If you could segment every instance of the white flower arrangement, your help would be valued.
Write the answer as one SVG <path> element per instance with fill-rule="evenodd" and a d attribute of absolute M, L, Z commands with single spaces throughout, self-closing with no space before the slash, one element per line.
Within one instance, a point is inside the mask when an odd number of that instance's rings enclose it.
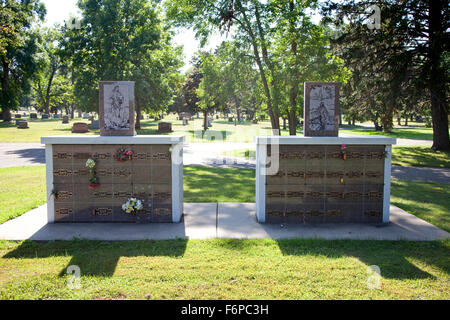
<path fill-rule="evenodd" d="M 87 167 L 91 169 L 93 169 L 94 168 L 96 164 L 94 160 L 90 159 L 88 159 L 86 163 L 86 167 Z"/>
<path fill-rule="evenodd" d="M 135 198 L 129 198 L 127 202 L 125 202 L 122 206 L 122 210 L 126 212 L 126 213 L 133 214 L 137 211 L 139 211 L 143 209 L 143 201 L 139 200 Z"/>

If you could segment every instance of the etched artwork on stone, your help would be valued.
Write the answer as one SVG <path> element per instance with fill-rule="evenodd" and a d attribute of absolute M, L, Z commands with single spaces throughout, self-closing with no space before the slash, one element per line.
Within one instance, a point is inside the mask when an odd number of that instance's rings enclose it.
<path fill-rule="evenodd" d="M 335 90 L 335 86 L 311 86 L 310 97 L 310 109 L 309 126 L 312 131 L 321 131 L 325 130 L 330 131 L 334 130 L 334 110 Z"/>
<path fill-rule="evenodd" d="M 104 126 L 106 130 L 129 130 L 130 126 L 129 110 L 129 106 L 128 85 L 123 85 L 118 84 L 116 85 L 104 85 L 104 104 L 105 102 L 104 111 Z"/>
<path fill-rule="evenodd" d="M 134 124 L 135 113 L 134 106 L 134 82 L 128 81 L 101 81 L 99 87 L 99 119 L 100 135 L 107 136 L 131 136 L 135 135 Z"/>
<path fill-rule="evenodd" d="M 339 83 L 329 82 L 305 82 L 304 95 L 304 132 L 305 136 L 337 136 L 339 127 Z"/>

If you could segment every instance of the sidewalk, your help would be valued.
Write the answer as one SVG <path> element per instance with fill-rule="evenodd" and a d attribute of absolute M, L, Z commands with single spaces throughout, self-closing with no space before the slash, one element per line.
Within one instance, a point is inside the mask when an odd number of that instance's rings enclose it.
<path fill-rule="evenodd" d="M 108 241 L 129 240 L 157 240 L 182 238 L 195 239 L 222 238 L 232 239 L 263 238 L 281 239 L 286 238 L 312 238 L 332 240 L 344 239 L 365 240 L 399 240 L 428 241 L 449 238 L 450 234 L 394 206 L 391 206 L 391 223 L 384 227 L 377 227 L 373 225 L 357 224 L 283 225 L 260 224 L 256 221 L 255 212 L 255 203 L 187 203 L 183 206 L 185 214 L 182 223 L 172 224 L 134 224 L 92 223 L 46 224 L 46 204 L 0 226 L 0 240 L 23 240 L 27 239 L 45 241 L 83 239 Z"/>

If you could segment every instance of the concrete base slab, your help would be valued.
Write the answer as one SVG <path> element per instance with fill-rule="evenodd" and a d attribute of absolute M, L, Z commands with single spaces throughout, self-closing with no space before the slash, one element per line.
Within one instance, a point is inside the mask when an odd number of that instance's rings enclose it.
<path fill-rule="evenodd" d="M 312 238 L 334 240 L 343 239 L 366 240 L 398 240 L 429 241 L 449 238 L 450 234 L 407 212 L 397 207 L 391 205 L 390 209 L 391 223 L 381 226 L 370 224 L 346 224 L 342 223 L 306 225 L 288 224 L 283 225 L 275 224 L 261 224 L 256 221 L 256 205 L 253 203 L 241 204 L 231 203 L 219 203 L 218 226 L 218 238 L 271 238 L 275 239 L 294 238 Z"/>
<path fill-rule="evenodd" d="M 391 206 L 391 223 L 383 227 L 364 224 L 331 224 L 309 225 L 283 225 L 259 224 L 256 220 L 255 203 L 185 203 L 184 208 L 185 215 L 182 222 L 177 224 L 155 224 L 93 223 L 46 224 L 46 204 L 17 218 L 0 225 L 0 240 L 37 240 L 42 241 L 83 239 L 108 241 L 129 240 L 156 240 L 186 238 L 194 239 L 221 238 L 234 238 L 238 239 L 255 238 L 271 238 L 275 239 L 292 238 L 313 238 L 335 240 L 339 239 L 372 240 L 402 240 L 425 241 L 437 240 L 449 238 L 450 234 L 394 206 Z"/>

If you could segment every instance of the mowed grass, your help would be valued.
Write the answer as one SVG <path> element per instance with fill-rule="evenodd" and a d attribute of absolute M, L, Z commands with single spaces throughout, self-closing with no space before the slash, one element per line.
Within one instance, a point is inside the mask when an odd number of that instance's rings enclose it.
<path fill-rule="evenodd" d="M 141 120 L 141 129 L 137 130 L 137 135 L 184 135 L 187 142 L 254 142 L 254 136 L 263 135 L 271 135 L 271 130 L 270 121 L 262 121 L 255 125 L 250 121 L 244 121 L 236 125 L 223 119 L 214 119 L 213 126 L 206 131 L 203 130 L 203 118 L 193 118 L 188 125 L 183 126 L 182 121 L 176 119 L 176 115 L 171 114 L 160 121 L 151 120 Z M 18 129 L 14 121 L 10 123 L 0 122 L 0 142 L 40 142 L 41 137 L 45 136 L 66 135 L 87 135 L 99 134 L 99 130 L 91 130 L 84 134 L 73 134 L 71 131 L 74 122 L 80 122 L 91 123 L 85 119 L 78 118 L 71 120 L 69 124 L 62 124 L 62 119 L 26 119 L 29 123 L 29 129 Z M 173 132 L 169 133 L 158 133 L 158 122 L 171 122 Z M 282 130 L 281 134 L 288 135 L 288 130 Z M 298 130 L 299 135 L 301 130 Z"/>
<path fill-rule="evenodd" d="M 40 142 L 41 137 L 45 136 L 66 135 L 87 135 L 99 134 L 99 130 L 88 129 L 91 131 L 84 134 L 74 134 L 71 132 L 73 125 L 73 123 L 78 122 L 91 123 L 87 120 L 78 118 L 73 120 L 71 119 L 69 124 L 63 124 L 61 119 L 47 119 L 43 120 L 39 119 L 27 119 L 29 128 L 27 129 L 18 129 L 14 121 L 10 123 L 0 122 L 0 142 Z"/>
<path fill-rule="evenodd" d="M 426 146 L 393 146 L 393 151 L 392 164 L 402 166 L 430 167 L 443 168 L 450 168 L 450 151 L 432 151 L 430 147 Z"/>
<path fill-rule="evenodd" d="M 29 167 L 0 168 L 0 204 L 0 224 L 23 214 L 45 203 L 46 199 L 45 174 L 45 166 L 33 166 Z"/>
<path fill-rule="evenodd" d="M 376 131 L 372 128 L 361 127 L 355 126 L 342 125 L 341 128 L 340 133 L 360 135 L 373 135 L 386 136 L 396 138 L 408 139 L 429 140 L 433 140 L 433 128 L 417 127 L 394 128 L 391 133 L 386 133 L 382 131 Z"/>
<path fill-rule="evenodd" d="M 0 241 L 0 299 L 241 299 L 449 299 L 450 241 L 424 242 L 289 240 L 180 240 L 169 241 L 102 242 L 92 241 L 51 242 L 47 243 Z M 77 265 L 81 270 L 80 287 L 71 289 L 70 284 L 76 284 L 67 272 L 68 266 Z M 379 287 L 367 286 L 376 282 L 369 266 L 379 266 L 381 273 Z"/>
<path fill-rule="evenodd" d="M 184 190 L 184 202 L 255 202 L 255 171 L 248 169 L 229 169 L 202 167 L 193 167 L 184 167 L 184 174 L 183 178 Z"/>
<path fill-rule="evenodd" d="M 391 204 L 395 205 L 412 214 L 438 227 L 450 232 L 450 188 L 448 184 L 428 183 L 420 181 L 409 181 L 394 179 L 391 180 Z"/>

